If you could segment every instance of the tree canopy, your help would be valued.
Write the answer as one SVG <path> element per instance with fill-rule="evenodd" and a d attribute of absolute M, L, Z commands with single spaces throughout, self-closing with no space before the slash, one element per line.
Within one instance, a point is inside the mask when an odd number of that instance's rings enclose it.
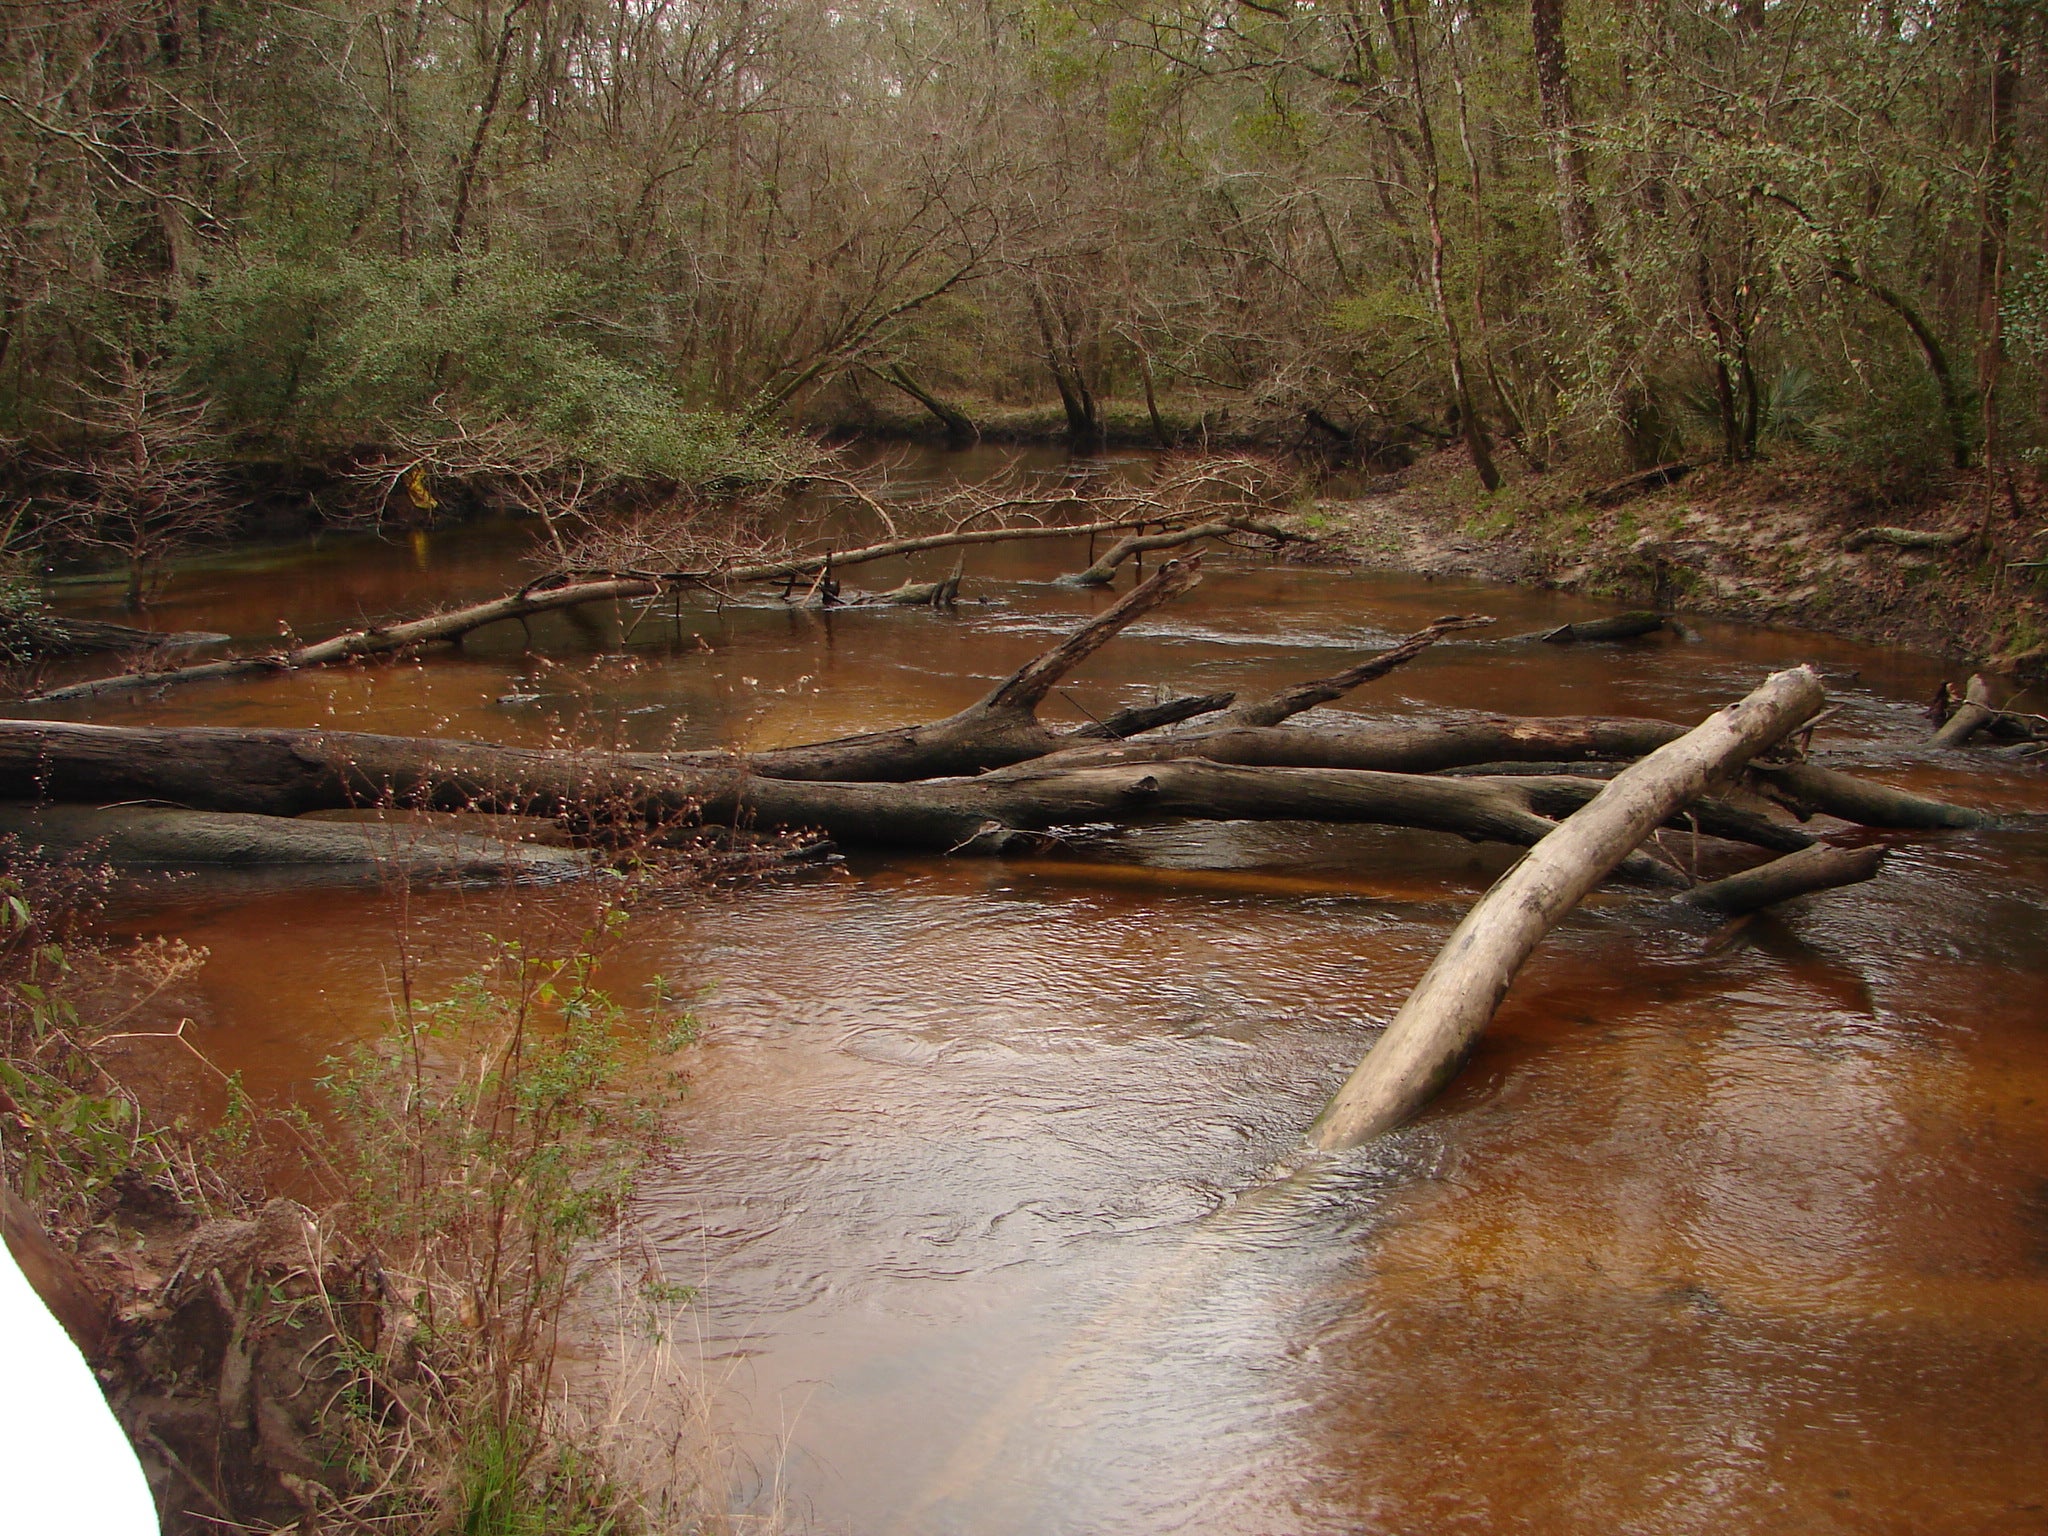
<path fill-rule="evenodd" d="M 0 12 L 0 425 L 25 440 L 121 430 L 138 409 L 179 421 L 220 454 L 311 456 L 427 430 L 474 432 L 508 423 L 605 472 L 692 482 L 746 471 L 770 451 L 752 428 L 882 390 L 987 402 L 1058 398 L 1077 441 L 1099 434 L 1107 399 L 1178 400 L 1213 419 L 1291 424 L 1371 456 L 1462 440 L 1479 468 L 1585 452 L 1649 463 L 1686 453 L 1748 458 L 1785 439 L 1896 462 L 2010 461 L 2040 451 L 2047 415 L 2040 0 L 1226 0 L 52 0 Z"/>

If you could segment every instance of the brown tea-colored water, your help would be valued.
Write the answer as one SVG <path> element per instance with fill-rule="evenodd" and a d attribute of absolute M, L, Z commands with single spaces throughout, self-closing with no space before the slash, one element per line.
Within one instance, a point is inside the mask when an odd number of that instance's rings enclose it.
<path fill-rule="evenodd" d="M 1759 920 L 1726 948 L 1612 900 L 1578 917 L 1540 950 L 1456 1087 L 1416 1125 L 1340 1164 L 1284 1178 L 1302 1130 L 1508 853 L 1422 833 L 1268 825 L 1176 825 L 1092 838 L 1040 858 L 999 861 L 862 855 L 822 877 L 691 896 L 641 917 L 607 976 L 623 996 L 659 972 L 705 1021 L 641 1215 L 671 1279 L 700 1287 L 697 1327 L 760 1490 L 781 1490 L 810 1529 L 864 1533 L 2043 1532 L 2048 1515 L 2048 835 L 2026 829 L 1904 838 L 1879 881 Z M 496 629 L 414 665 L 263 680 L 76 712 L 103 721 L 298 724 L 643 745 L 788 742 L 951 711 L 1110 597 L 1049 585 L 1085 551 L 1039 545 L 973 555 L 959 612 L 793 611 L 769 600 L 632 613 L 589 612 Z M 1822 745 L 1885 776 L 1981 805 L 2048 810 L 2048 782 L 1981 754 L 1919 758 L 1935 661 L 1813 636 L 1702 623 L 1703 640 L 1578 648 L 1449 643 L 1340 706 L 1370 716 L 1465 710 L 1701 715 L 1782 664 L 1817 661 L 1839 705 Z M 175 1000 L 206 1052 L 268 1094 L 303 1086 L 328 1052 L 381 1026 L 403 907 L 430 986 L 471 962 L 473 935 L 582 899 L 574 893 L 279 893 L 188 882 L 128 920 L 209 946 L 209 965 Z M 1075 720 L 1171 687 L 1259 689 L 1327 671 L 1442 612 L 1486 610 L 1506 635 L 1601 611 L 1554 594 L 1293 568 L 1216 553 L 1202 588 L 1103 651 L 1054 707 Z M 271 635 L 282 618 L 299 633 L 504 588 L 526 530 L 488 526 L 210 561 L 179 579 L 156 622 Z"/>

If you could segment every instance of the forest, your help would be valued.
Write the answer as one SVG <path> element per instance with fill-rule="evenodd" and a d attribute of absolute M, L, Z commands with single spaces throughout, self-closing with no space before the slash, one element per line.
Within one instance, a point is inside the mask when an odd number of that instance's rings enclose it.
<path fill-rule="evenodd" d="M 458 487 L 523 471 L 576 487 L 654 490 L 776 478 L 802 461 L 786 430 L 916 423 L 958 439 L 1008 428 L 1070 440 L 1281 443 L 1385 467 L 1460 442 L 1483 484 L 1572 461 L 1613 471 L 1801 445 L 1911 479 L 1948 466 L 2030 464 L 2048 433 L 2041 8 L 2027 0 L 1918 4 L 1353 0 L 1338 4 L 782 3 L 778 0 L 91 1 L 10 5 L 0 23 L 0 408 L 12 481 L 59 540 L 131 553 L 222 514 L 222 491 L 306 497 L 333 516 L 424 508 L 439 477 Z"/>

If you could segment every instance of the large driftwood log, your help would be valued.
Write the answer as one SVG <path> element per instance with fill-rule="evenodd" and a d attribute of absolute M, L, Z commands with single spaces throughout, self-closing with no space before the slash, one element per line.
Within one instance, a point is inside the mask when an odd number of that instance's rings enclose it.
<path fill-rule="evenodd" d="M 1666 616 L 1652 611 L 1637 611 L 1602 619 L 1567 623 L 1529 637 L 1546 643 L 1559 644 L 1622 640 L 1636 638 L 1664 630 L 1669 622 Z"/>
<path fill-rule="evenodd" d="M 147 800 L 194 808 L 290 816 L 317 809 L 390 803 L 453 810 L 481 809 L 562 817 L 592 830 L 613 819 L 641 826 L 693 819 L 819 828 L 845 840 L 940 848 L 1000 845 L 1010 831 L 1144 815 L 1314 819 L 1326 809 L 1313 786 L 1376 778 L 1407 781 L 1475 758 L 1631 757 L 1683 734 L 1666 722 L 1589 719 L 1550 721 L 1475 720 L 1375 726 L 1332 734 L 1277 727 L 1195 734 L 1173 743 L 1073 748 L 974 779 L 872 784 L 770 777 L 744 755 L 553 752 L 458 741 L 310 730 L 134 729 L 35 721 L 0 721 L 0 798 L 101 803 Z M 1756 765 L 1786 794 L 1872 826 L 1976 826 L 1990 817 L 1808 765 Z M 1448 781 L 1443 792 L 1469 810 L 1468 822 L 1418 821 L 1383 796 L 1355 802 L 1336 819 L 1381 819 L 1495 836 L 1501 806 L 1531 817 L 1566 815 L 1597 791 L 1595 785 L 1554 771 L 1520 778 L 1511 789 L 1488 791 L 1485 780 Z M 1796 830 L 1707 800 L 1690 809 L 1685 825 L 1783 852 L 1809 840 Z M 1186 792 L 1199 778 L 1166 771 L 1192 763 L 1229 792 L 1206 806 Z M 1213 702 L 1198 699 L 1145 707 L 1156 714 Z M 868 767 L 885 763 L 887 742 L 873 749 Z M 856 739 L 845 765 L 870 750 Z"/>
<path fill-rule="evenodd" d="M 1974 529 L 1939 531 L 1916 530 L 1890 526 L 1872 526 L 1853 532 L 1844 543 L 1845 550 L 1854 553 L 1877 547 L 1907 550 L 1944 550 L 1958 547 L 1974 537 Z"/>
<path fill-rule="evenodd" d="M 1752 762 L 1744 772 L 1751 787 L 1804 820 L 1818 813 L 1874 828 L 1893 830 L 1950 830 L 1996 825 L 1998 815 L 1940 801 L 1807 762 Z M 1622 770 L 1617 763 L 1534 758 L 1455 765 L 1448 770 L 1465 774 L 1568 774 L 1610 778 Z M 1659 728 L 1674 740 L 1683 730 L 1665 722 L 1636 722 L 1639 726 Z"/>
<path fill-rule="evenodd" d="M 299 869 L 323 883 L 374 885 L 392 881 L 420 883 L 549 883 L 590 874 L 595 866 L 586 853 L 452 829 L 406 823 L 308 821 L 269 815 L 133 806 L 34 805 L 0 802 L 0 835 L 53 854 L 81 856 L 122 869 Z"/>
<path fill-rule="evenodd" d="M 1164 761 L 1179 757 L 1198 757 L 1245 766 L 1351 768 L 1391 772 L 1428 773 L 1497 762 L 1564 763 L 1634 759 L 1683 734 L 1683 728 L 1660 720 L 1598 717 L 1529 718 L 1478 716 L 1461 719 L 1380 721 L 1310 730 L 1293 727 L 1205 728 L 1148 739 L 1069 746 L 1056 759 L 1062 767 Z"/>
<path fill-rule="evenodd" d="M 228 634 L 209 631 L 154 631 L 106 621 L 61 617 L 39 613 L 0 627 L 0 649 L 47 659 L 110 652 L 157 652 L 192 649 L 229 640 Z"/>
<path fill-rule="evenodd" d="M 935 550 L 1052 538 L 1086 537 L 1130 530 L 1144 521 L 1159 521 L 1156 515 L 1147 519 L 1124 517 L 1073 523 L 1053 523 L 953 529 L 922 535 L 899 536 L 865 545 L 728 566 L 626 573 L 670 583 L 719 588 L 802 579 L 875 562 Z M 610 574 L 591 571 L 576 574 L 591 576 Z"/>
<path fill-rule="evenodd" d="M 1536 944 L 1654 829 L 1725 776 L 1815 716 L 1825 701 L 1820 679 L 1809 667 L 1776 673 L 1749 695 L 1626 770 L 1519 862 L 1467 914 L 1372 1050 L 1327 1106 L 1310 1133 L 1315 1146 L 1326 1152 L 1354 1147 L 1404 1123 L 1450 1080 Z"/>
<path fill-rule="evenodd" d="M 1167 818 L 1346 821 L 1426 828 L 1526 847 L 1556 825 L 1532 806 L 1559 785 L 1540 779 L 1485 781 L 1319 769 L 1256 769 L 1191 760 L 1142 765 L 1041 770 L 910 783 L 845 783 L 766 778 L 749 773 L 742 759 L 676 761 L 653 755 L 557 752 L 361 733 L 200 727 L 163 729 L 0 721 L 0 798 L 94 804 L 146 800 L 194 809 L 292 817 L 316 810 L 380 804 L 560 817 L 594 836 L 619 823 L 639 828 L 686 820 L 823 830 L 841 841 L 952 851 L 998 852 L 1058 826 Z M 1670 867 L 1639 857 L 1629 868 L 1638 878 L 1671 881 Z"/>
<path fill-rule="evenodd" d="M 1991 825 L 1998 819 L 1990 813 L 1935 800 L 1807 762 L 1750 764 L 1749 775 L 1799 814 L 1819 813 L 1871 827 L 1898 830 L 1966 829 Z"/>

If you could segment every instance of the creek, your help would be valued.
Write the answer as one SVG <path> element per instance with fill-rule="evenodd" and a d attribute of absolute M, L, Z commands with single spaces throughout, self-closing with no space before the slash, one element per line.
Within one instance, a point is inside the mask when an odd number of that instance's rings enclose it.
<path fill-rule="evenodd" d="M 1454 1088 L 1414 1126 L 1305 1178 L 1268 1178 L 1510 851 L 1394 829 L 1218 824 L 1150 827 L 1020 859 L 855 856 L 823 875 L 688 894 L 640 917 L 605 977 L 625 997 L 659 974 L 692 995 L 704 1028 L 639 1217 L 670 1279 L 699 1288 L 695 1328 L 758 1491 L 781 1491 L 799 1528 L 858 1534 L 1134 1533 L 2041 1532 L 2048 1519 L 2048 833 L 2012 829 L 1902 837 L 1879 880 L 1759 918 L 1723 949 L 1615 903 L 1595 903 L 1542 946 Z M 587 610 L 494 628 L 418 662 L 215 685 L 61 711 L 105 723 L 318 725 L 523 742 L 768 746 L 947 715 L 1112 597 L 1051 584 L 1083 551 L 1046 542 L 973 552 L 958 612 L 796 609 L 765 598 L 627 614 Z M 1837 705 L 1821 744 L 1888 781 L 1984 807 L 2048 811 L 2048 780 L 1985 754 L 1928 756 L 1923 704 L 1946 671 L 1936 659 L 1813 635 L 1699 621 L 1699 639 L 1572 647 L 1450 641 L 1335 707 L 1361 714 L 1650 714 L 1689 722 L 1797 660 L 1819 664 Z M 431 988 L 467 967 L 476 929 L 573 893 L 283 891 L 205 879 L 116 905 L 109 922 L 206 946 L 209 963 L 163 1003 L 212 1060 L 270 1099 L 304 1089 L 330 1053 L 383 1027 L 402 922 Z M 1071 721 L 1174 689 L 1262 689 L 1321 674 L 1448 611 L 1491 612 L 1504 636 L 1613 610 L 1562 594 L 1299 567 L 1217 550 L 1201 587 L 1111 644 L 1046 712 Z M 151 622 L 265 640 L 497 593 L 516 583 L 531 527 L 485 522 L 382 540 L 327 536 L 187 562 Z M 1015 453 L 918 457 L 924 477 L 978 473 Z M 951 567 L 939 555 L 859 574 L 875 590 Z M 97 614 L 109 591 L 77 585 L 66 610 Z"/>

